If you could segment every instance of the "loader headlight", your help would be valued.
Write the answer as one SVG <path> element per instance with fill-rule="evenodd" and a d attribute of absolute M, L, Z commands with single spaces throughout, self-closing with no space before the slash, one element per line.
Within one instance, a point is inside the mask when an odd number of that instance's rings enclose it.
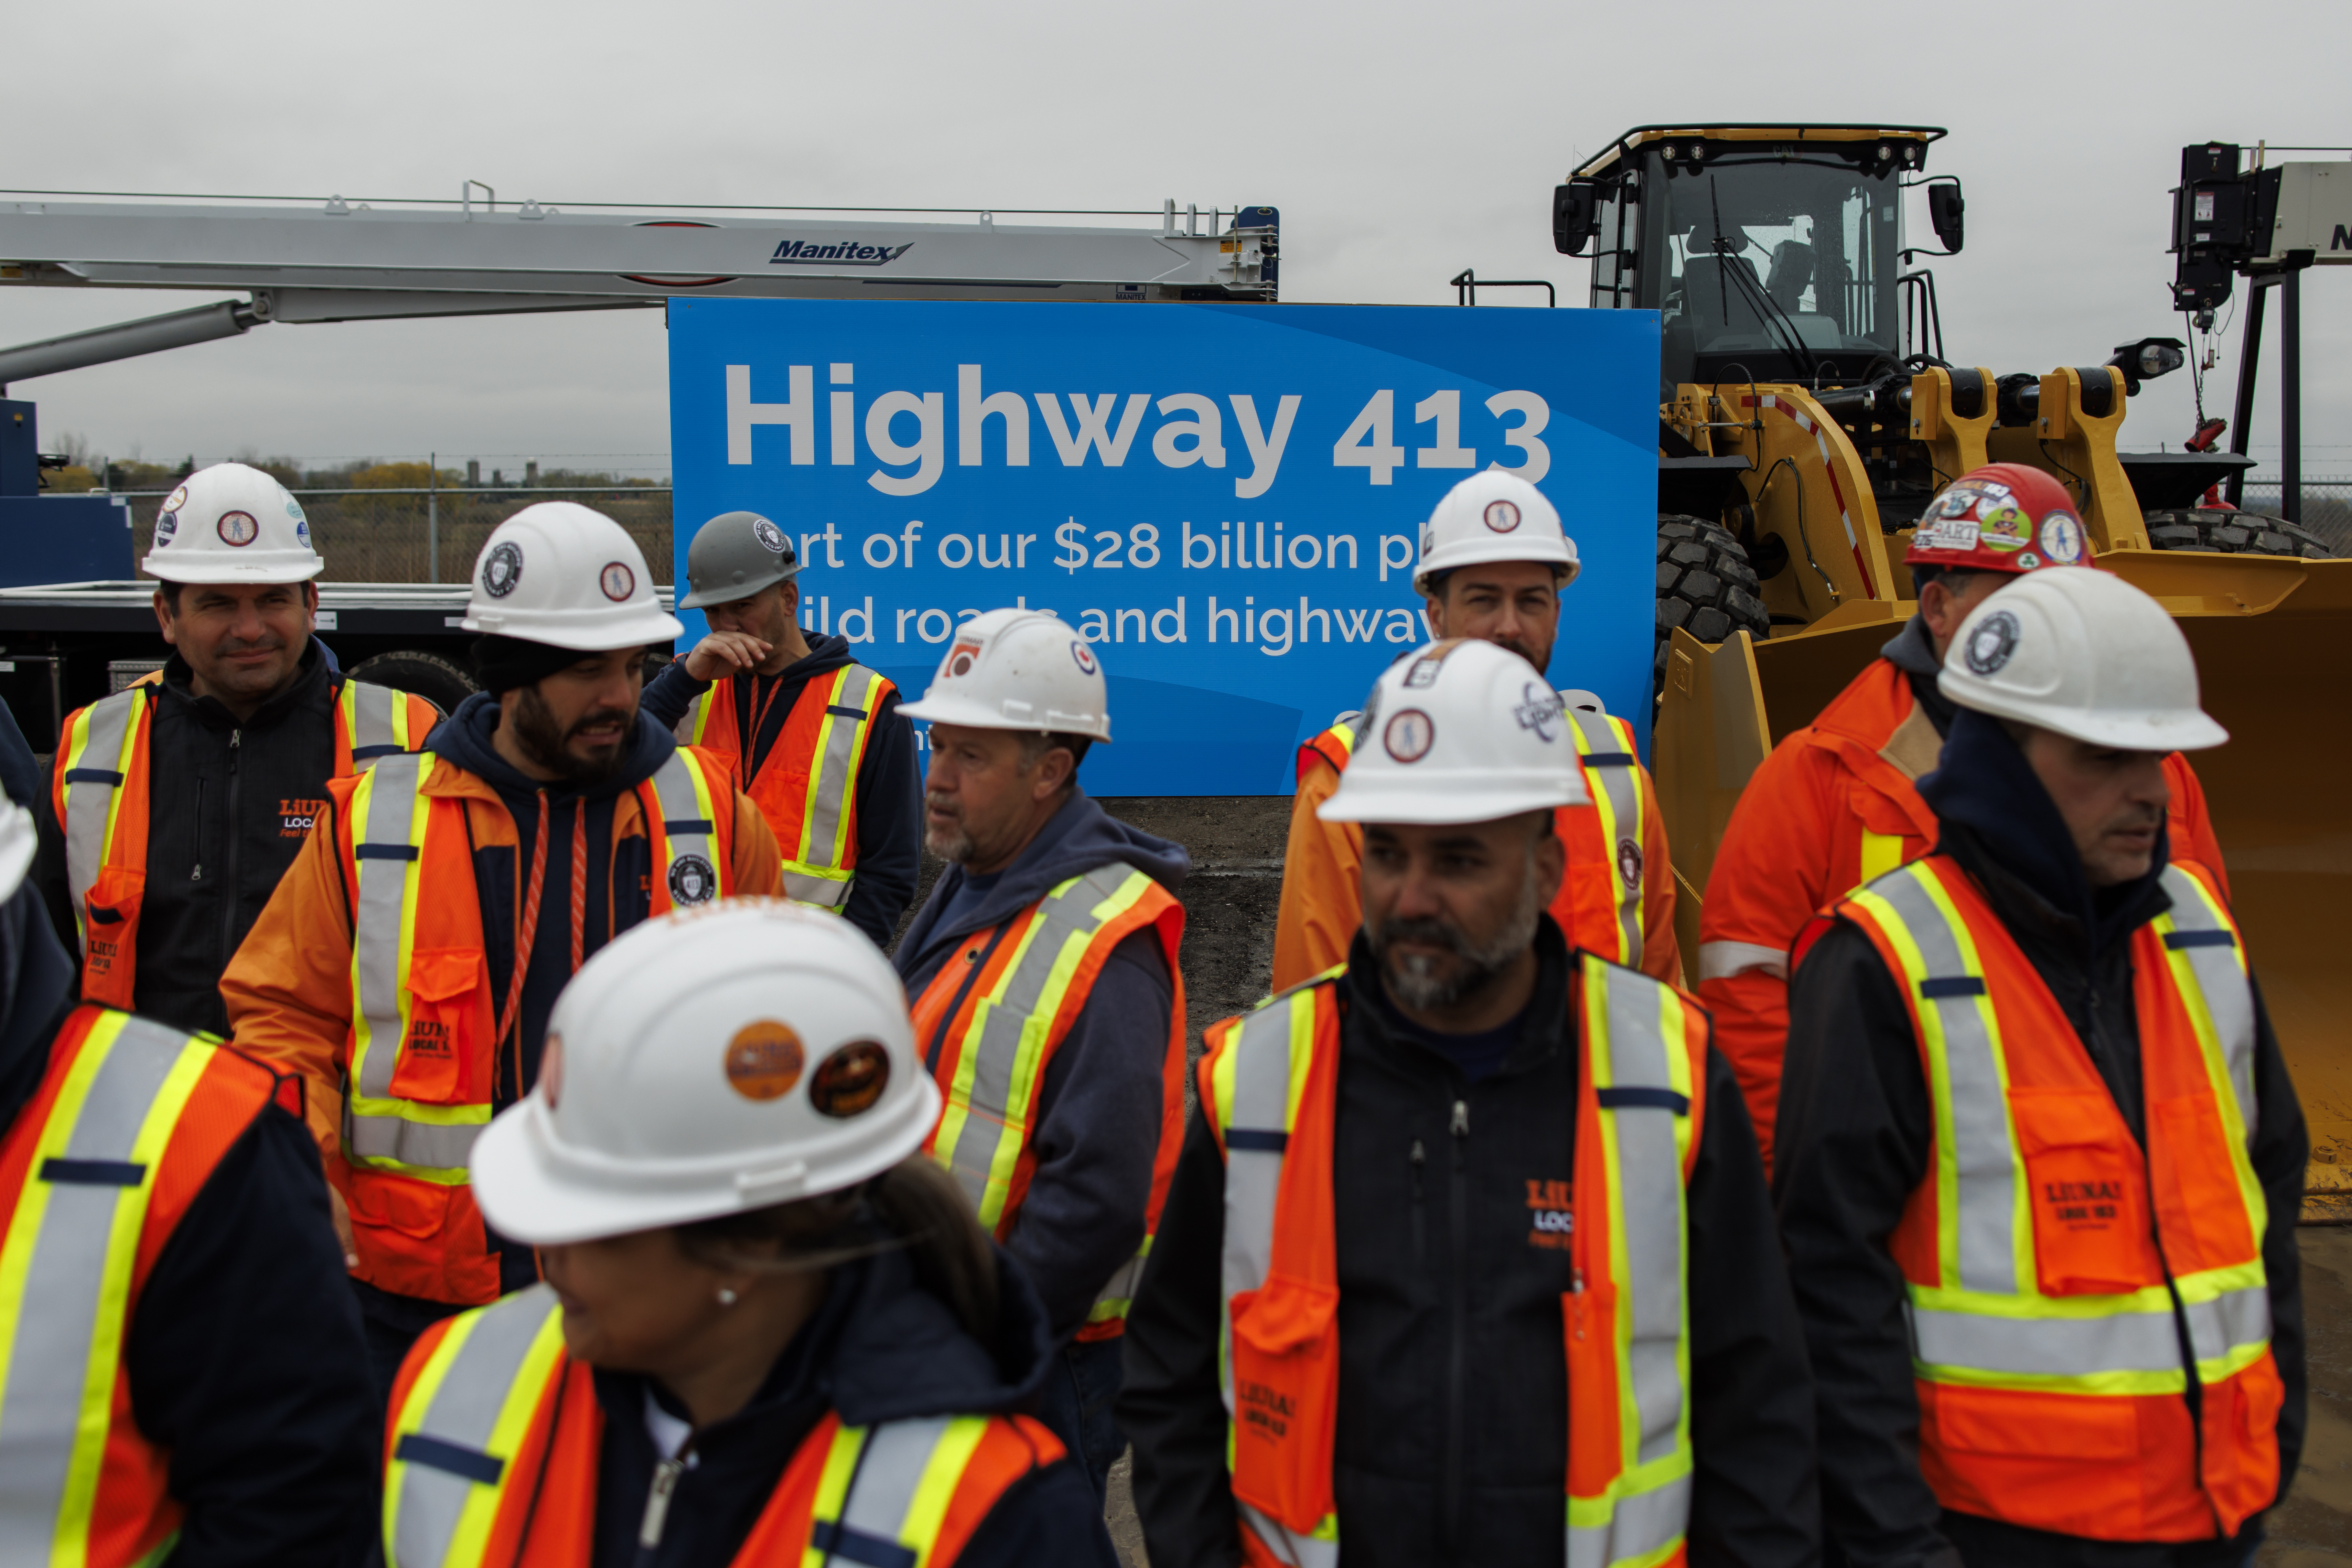
<path fill-rule="evenodd" d="M 2127 395 L 2137 395 L 2142 381 L 2158 377 L 2180 368 L 2186 362 L 2185 345 L 2178 339 L 2151 337 L 2116 347 L 2108 365 L 2123 372 Z"/>
<path fill-rule="evenodd" d="M 2186 363 L 2183 350 L 2168 342 L 2151 342 L 2141 346 L 2138 358 L 2142 378 L 2153 378 L 2180 368 Z"/>

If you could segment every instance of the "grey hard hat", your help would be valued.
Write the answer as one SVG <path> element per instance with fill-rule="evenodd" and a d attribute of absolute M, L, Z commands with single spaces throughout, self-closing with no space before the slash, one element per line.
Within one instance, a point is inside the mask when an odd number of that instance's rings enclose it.
<path fill-rule="evenodd" d="M 702 524 L 689 545 L 688 564 L 689 593 L 677 602 L 679 608 L 697 608 L 740 600 L 797 574 L 801 565 L 790 536 L 766 518 L 746 510 L 719 514 Z"/>

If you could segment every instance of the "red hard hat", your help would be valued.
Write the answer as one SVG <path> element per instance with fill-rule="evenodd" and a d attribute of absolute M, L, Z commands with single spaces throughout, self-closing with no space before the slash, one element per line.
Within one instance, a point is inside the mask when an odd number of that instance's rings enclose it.
<path fill-rule="evenodd" d="M 2083 564 L 2087 555 L 2086 535 L 2078 512 L 2063 484 L 2047 473 L 2021 464 L 1998 463 L 1979 467 L 1946 486 L 1925 509 L 1905 558 L 1906 563 L 2021 574 L 2045 566 Z"/>

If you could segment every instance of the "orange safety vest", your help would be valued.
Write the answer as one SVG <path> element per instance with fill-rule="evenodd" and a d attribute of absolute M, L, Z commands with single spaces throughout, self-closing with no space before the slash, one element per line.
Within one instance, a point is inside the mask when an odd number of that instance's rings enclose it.
<path fill-rule="evenodd" d="M 410 1353 L 394 1394 L 384 1495 L 384 1535 L 393 1568 L 589 1568 L 596 1518 L 603 1421 L 590 1367 L 565 1353 L 560 1305 L 543 1284 L 434 1326 Z M 935 1416 L 851 1428 L 829 1412 L 801 1443 L 733 1562 L 740 1567 L 804 1563 L 900 1563 L 908 1568 L 950 1568 L 1001 1498 L 1030 1474 L 1064 1458 L 1064 1447 L 1040 1423 L 1023 1415 Z M 658 1466 L 644 1526 L 657 1535 L 681 1462 Z"/>
<path fill-rule="evenodd" d="M 1683 1564 L 1694 1468 L 1689 1403 L 1686 1190 L 1703 1129 L 1708 1026 L 1705 1014 L 1669 985 L 1588 952 L 1574 954 L 1570 1003 L 1580 1045 L 1570 1239 L 1576 1288 L 1562 1298 L 1569 1432 L 1564 1544 L 1568 1568 Z M 1336 1568 L 1341 1546 L 1332 1484 L 1339 1369 L 1334 1152 L 1343 1006 L 1337 969 L 1211 1028 L 1199 1072 L 1199 1102 L 1226 1165 L 1220 1346 L 1232 1486 L 1251 1568 Z"/>
<path fill-rule="evenodd" d="M 1103 1287 L 1077 1338 L 1091 1341 L 1120 1335 L 1181 1149 L 1186 1005 L 1179 956 L 1184 922 L 1184 907 L 1148 874 L 1114 862 L 1065 881 L 1004 922 L 970 934 L 941 965 L 912 1008 L 913 1031 L 945 1103 L 925 1150 L 959 1180 L 982 1224 L 1003 1240 L 1012 1237 L 1036 1162 L 1032 1142 L 1048 1066 L 1086 1005 L 1100 970 L 1121 941 L 1148 926 L 1160 937 L 1173 990 L 1162 1077 L 1162 1118 L 1142 1247 Z"/>
<path fill-rule="evenodd" d="M 0 1561 L 124 1568 L 156 1563 L 170 1553 L 185 1511 L 169 1491 L 169 1456 L 137 1428 L 122 1352 L 156 1259 L 222 1158 L 272 1101 L 278 1079 L 268 1069 L 218 1045 L 119 1011 L 82 1005 L 59 1027 L 41 1087 L 0 1142 L 0 1198 L 8 1220 L 0 1248 Z"/>
<path fill-rule="evenodd" d="M 151 793 L 149 735 L 161 678 L 153 676 L 68 716 L 54 763 L 52 805 L 65 839 L 68 884 L 81 948 L 83 1000 L 128 1010 L 133 1004 L 139 919 L 146 882 Z M 335 778 L 353 776 L 382 757 L 419 749 L 440 715 L 425 699 L 338 676 L 334 709 Z"/>
<path fill-rule="evenodd" d="M 2143 1149 L 2063 1012 L 1967 872 L 1939 854 L 1876 879 L 1837 906 L 1869 937 L 1903 990 L 1920 1048 L 1935 1129 L 1927 1172 L 1889 1243 L 1908 1284 L 1922 1473 L 1946 1508 L 2037 1530 L 2105 1541 L 2169 1542 L 2230 1537 L 2278 1496 L 2277 1418 L 2284 1395 L 2271 1348 L 2270 1301 L 2261 1245 L 2270 1218 L 2249 1154 L 2256 1121 L 2253 1000 L 2239 932 L 2203 868 L 2175 862 L 2162 875 L 2172 907 L 2132 934 L 2131 959 L 2147 1117 Z"/>
<path fill-rule="evenodd" d="M 1644 933 L 1643 890 L 1649 875 L 1672 875 L 1669 867 L 1645 867 L 1645 804 L 1633 731 L 1625 721 L 1569 706 L 1565 710 L 1591 804 L 1557 808 L 1555 827 L 1566 852 L 1567 872 L 1549 910 L 1572 944 L 1633 967 L 1641 965 Z M 1316 765 L 1327 764 L 1343 774 L 1354 749 L 1359 714 L 1349 713 L 1300 747 L 1297 759 L 1297 777 L 1303 783 Z"/>
<path fill-rule="evenodd" d="M 748 688 L 751 677 L 721 679 L 698 698 L 680 728 L 687 742 L 705 750 L 730 771 L 768 822 L 782 852 L 784 893 L 793 901 L 836 910 L 847 901 L 857 861 L 856 793 L 858 773 L 884 700 L 898 689 L 886 677 L 853 663 L 804 683 L 776 742 L 754 775 L 745 779 L 737 693 L 739 681 Z"/>
<path fill-rule="evenodd" d="M 499 1271 L 470 1190 L 468 1165 L 473 1141 L 491 1119 L 499 1047 L 465 800 L 421 788 L 431 767 L 450 765 L 428 752 L 386 760 L 351 787 L 347 808 L 337 813 L 338 849 L 352 900 L 352 1009 L 341 1147 L 329 1170 L 350 1205 L 361 1279 L 395 1294 L 478 1305 L 499 1295 Z M 681 746 L 650 780 L 650 916 L 726 895 L 734 824 L 732 786 L 717 763 Z M 509 984 L 519 984 L 529 956 L 519 953 Z"/>

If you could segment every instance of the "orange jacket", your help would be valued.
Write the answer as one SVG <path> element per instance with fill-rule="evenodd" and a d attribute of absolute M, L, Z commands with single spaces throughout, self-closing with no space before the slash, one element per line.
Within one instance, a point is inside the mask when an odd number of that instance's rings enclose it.
<path fill-rule="evenodd" d="M 1361 921 L 1360 884 L 1363 832 L 1358 824 L 1322 822 L 1316 809 L 1333 795 L 1340 774 L 1323 752 L 1310 745 L 1300 752 L 1300 773 L 1287 839 L 1273 961 L 1272 990 L 1279 993 L 1344 962 Z M 1606 897 L 1594 898 L 1594 883 L 1607 887 L 1611 868 L 1598 860 L 1606 836 L 1590 827 L 1598 806 L 1559 807 L 1559 829 L 1570 858 L 1567 875 L 1549 910 L 1572 947 L 1583 946 L 1615 959 L 1613 931 L 1594 928 L 1596 915 L 1605 922 Z M 1639 968 L 1653 978 L 1679 984 L 1681 966 L 1675 926 L 1675 887 L 1663 818 L 1650 773 L 1637 763 L 1643 824 L 1640 874 L 1647 878 L 1642 891 L 1643 948 Z"/>
<path fill-rule="evenodd" d="M 1937 838 L 1937 821 L 1914 784 L 1936 765 L 1942 743 L 1927 714 L 1916 705 L 1907 676 L 1890 660 L 1873 661 L 1806 729 L 1790 734 L 1759 765 L 1736 806 L 1710 871 L 1701 914 L 1696 993 L 1714 1016 L 1717 1043 L 1736 1069 L 1769 1170 L 1787 1026 L 1787 953 L 1809 919 L 1851 889 L 1927 854 Z M 2185 759 L 2176 752 L 2166 759 L 2171 853 L 2224 874 L 2200 783 Z"/>
<path fill-rule="evenodd" d="M 342 1147 L 345 1087 L 354 1073 L 353 886 L 350 877 L 351 832 L 343 826 L 362 779 L 331 781 L 329 814 L 311 835 L 224 975 L 221 989 L 240 1049 L 306 1081 L 306 1117 L 325 1157 L 328 1177 L 352 1208 L 363 1276 L 397 1293 L 457 1301 L 488 1300 L 498 1295 L 495 1260 L 485 1260 L 469 1188 L 447 1182 L 371 1181 L 361 1193 Z M 468 839 L 476 848 L 519 847 L 515 824 L 492 784 L 438 755 L 428 755 L 418 795 L 462 804 Z M 727 889 L 732 894 L 775 894 L 781 888 L 780 858 L 772 834 L 754 803 L 735 790 Z M 636 792 L 631 790 L 614 803 L 613 843 L 647 835 Z M 559 914 L 541 923 L 534 942 L 567 942 L 571 932 Z M 447 1070 L 466 1082 L 490 1080 L 486 1063 L 451 1062 Z M 475 900 L 469 860 L 460 899 Z M 723 768 L 709 762 L 709 776 L 724 779 Z M 435 890 L 419 888 L 419 903 L 431 902 Z"/>

